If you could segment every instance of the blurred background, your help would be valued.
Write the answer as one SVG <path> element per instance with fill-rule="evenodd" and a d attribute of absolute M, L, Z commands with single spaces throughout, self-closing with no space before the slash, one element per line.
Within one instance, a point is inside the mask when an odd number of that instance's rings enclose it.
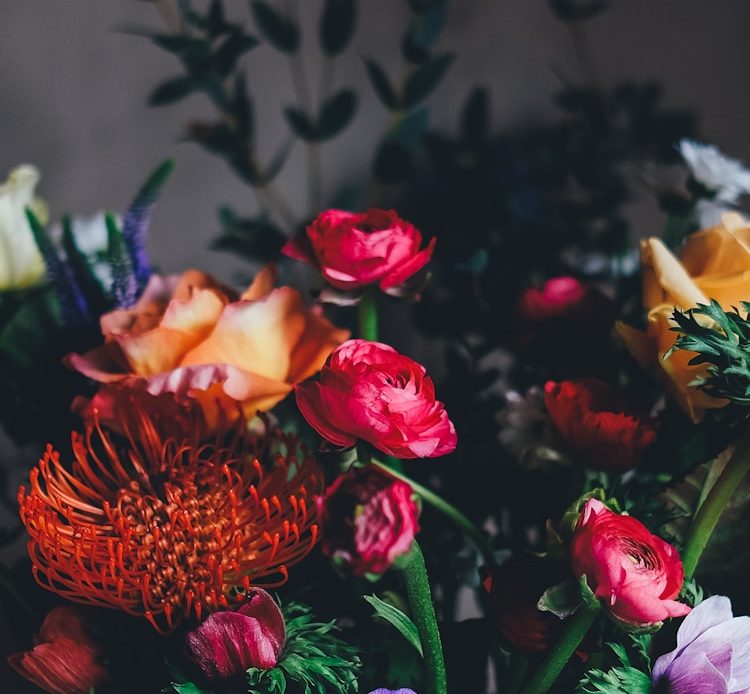
<path fill-rule="evenodd" d="M 227 278 L 248 268 L 236 257 L 206 249 L 218 231 L 217 206 L 228 202 L 249 215 L 257 207 L 254 196 L 221 161 L 190 143 L 179 143 L 187 123 L 212 112 L 204 95 L 193 96 L 169 108 L 149 108 L 146 99 L 160 81 L 180 73 L 177 60 L 133 31 L 164 29 L 153 3 L 134 0 L 103 1 L 81 0 L 4 0 L 0 5 L 0 121 L 3 125 L 0 175 L 22 162 L 34 163 L 43 173 L 39 191 L 50 206 L 53 219 L 63 213 L 90 214 L 102 209 L 122 210 L 146 176 L 164 157 L 175 157 L 178 165 L 158 206 L 149 244 L 154 261 L 167 272 L 196 265 Z M 526 127 L 555 118 L 554 96 L 563 81 L 594 80 L 604 89 L 626 78 L 657 81 L 663 86 L 664 106 L 696 112 L 700 136 L 741 160 L 750 161 L 749 97 L 743 65 L 750 63 L 750 44 L 746 39 L 750 5 L 744 0 L 642 0 L 614 1 L 608 10 L 583 25 L 585 35 L 576 37 L 543 0 L 450 0 L 439 49 L 457 53 L 456 61 L 430 100 L 430 123 L 440 131 L 456 130 L 459 111 L 474 85 L 485 85 L 491 98 L 492 126 L 502 129 Z M 324 192 L 328 197 L 344 183 L 367 177 L 380 133 L 384 132 L 390 116 L 369 88 L 361 57 L 374 58 L 394 76 L 402 64 L 399 47 L 408 9 L 404 0 L 361 2 L 359 22 L 352 44 L 336 65 L 336 86 L 356 88 L 361 103 L 351 127 L 323 149 Z M 289 134 L 279 107 L 295 102 L 287 58 L 264 44 L 247 56 L 248 83 L 255 100 L 259 148 L 269 158 Z M 297 142 L 277 183 L 300 216 L 306 211 L 304 145 Z M 304 65 L 311 83 L 317 83 L 319 66 L 315 32 L 318 2 L 302 3 Z M 229 0 L 225 5 L 234 18 L 250 22 L 245 0 Z M 644 225 L 652 224 L 647 201 L 638 207 Z M 592 69 L 592 75 L 581 75 L 581 50 Z"/>

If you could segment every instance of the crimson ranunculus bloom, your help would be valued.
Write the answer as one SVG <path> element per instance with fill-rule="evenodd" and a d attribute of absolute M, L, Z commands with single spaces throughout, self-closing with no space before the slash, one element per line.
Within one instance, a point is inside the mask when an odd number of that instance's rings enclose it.
<path fill-rule="evenodd" d="M 424 367 L 385 344 L 360 340 L 348 340 L 333 351 L 322 368 L 319 382 L 308 382 L 296 386 L 296 396 L 299 409 L 308 422 L 326 439 L 337 446 L 352 447 L 360 438 L 385 453 L 399 458 L 439 457 L 455 450 L 457 439 L 455 430 L 442 402 L 436 400 L 433 382 L 426 374 Z"/>
<path fill-rule="evenodd" d="M 574 462 L 579 462 L 592 469 L 623 472 L 635 467 L 642 452 L 656 441 L 655 421 L 629 402 L 619 390 L 602 381 L 585 378 L 558 382 L 549 381 L 545 386 L 545 405 L 551 421 L 566 447 L 575 458 Z"/>
<path fill-rule="evenodd" d="M 395 559 L 409 551 L 415 535 L 419 531 L 418 521 L 419 509 L 409 485 L 373 468 L 353 469 L 337 478 L 322 497 L 318 497 L 317 503 L 322 532 L 322 549 L 325 554 L 344 565 L 354 574 L 381 573 L 388 569 Z"/>
<path fill-rule="evenodd" d="M 586 309 L 586 303 L 590 301 L 592 289 L 573 277 L 565 276 L 550 278 L 541 288 L 531 287 L 524 292 L 519 301 L 518 311 L 524 319 L 531 321 L 548 319 L 558 317 L 569 317 L 574 314 L 584 313 Z"/>
<path fill-rule="evenodd" d="M 64 606 L 55 608 L 47 614 L 35 639 L 35 646 L 32 650 L 12 655 L 8 659 L 9 664 L 24 677 L 45 691 L 54 694 L 86 694 L 110 681 L 109 673 L 99 661 L 101 647 L 86 631 L 85 607 Z"/>
<path fill-rule="evenodd" d="M 413 225 L 400 218 L 393 210 L 371 209 L 363 213 L 354 213 L 333 209 L 322 212 L 308 227 L 305 236 L 288 242 L 281 251 L 286 255 L 317 267 L 328 283 L 341 290 L 351 290 L 375 283 L 385 292 L 402 284 L 425 266 L 430 259 L 435 245 L 434 237 L 425 248 L 421 249 L 422 235 Z"/>
<path fill-rule="evenodd" d="M 691 607 L 675 600 L 682 586 L 684 575 L 681 559 L 675 548 L 649 531 L 641 522 L 631 516 L 615 513 L 599 500 L 590 499 L 583 508 L 571 540 L 570 553 L 574 574 L 579 578 L 585 575 L 589 587 L 612 616 L 631 626 L 646 626 L 660 622 L 667 618 L 684 616 L 690 612 Z"/>
<path fill-rule="evenodd" d="M 269 593 L 261 589 L 255 589 L 247 601 L 238 610 L 213 613 L 198 627 L 187 634 L 186 641 L 189 654 L 210 681 L 215 682 L 243 675 L 248 668 L 270 669 L 276 666 L 285 642 L 285 620 L 278 605 Z"/>
<path fill-rule="evenodd" d="M 563 626 L 563 621 L 552 613 L 538 610 L 537 603 L 547 589 L 566 578 L 565 574 L 557 564 L 549 559 L 525 553 L 514 555 L 499 566 L 484 567 L 480 570 L 483 587 L 488 595 L 492 620 L 502 638 L 515 649 L 527 652 L 539 652 L 547 650 L 555 641 Z"/>

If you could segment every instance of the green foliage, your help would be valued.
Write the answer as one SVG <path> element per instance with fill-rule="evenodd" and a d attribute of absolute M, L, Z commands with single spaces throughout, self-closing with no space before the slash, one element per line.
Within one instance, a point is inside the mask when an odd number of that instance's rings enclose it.
<path fill-rule="evenodd" d="M 411 619 L 397 607 L 382 600 L 375 595 L 364 596 L 364 599 L 374 608 L 376 616 L 380 617 L 395 627 L 410 644 L 422 655 L 423 653 L 421 641 L 418 629 Z"/>
<path fill-rule="evenodd" d="M 269 670 L 254 668 L 247 670 L 248 694 L 284 694 L 288 681 L 296 683 L 307 694 L 345 694 L 357 692 L 357 673 L 361 664 L 356 650 L 341 640 L 336 634 L 337 629 L 334 623 L 314 622 L 309 607 L 293 603 L 283 607 L 286 624 L 286 645 L 277 666 Z"/>
<path fill-rule="evenodd" d="M 322 104 L 316 120 L 312 121 L 304 111 L 295 107 L 286 107 L 285 115 L 292 130 L 302 139 L 309 142 L 319 142 L 334 138 L 344 130 L 354 117 L 356 111 L 357 101 L 356 93 L 345 88 L 332 96 Z"/>
<path fill-rule="evenodd" d="M 678 325 L 673 330 L 679 334 L 673 347 L 664 355 L 665 360 L 676 350 L 681 349 L 697 353 L 688 363 L 692 365 L 706 365 L 706 375 L 697 377 L 692 385 L 700 388 L 709 395 L 716 398 L 724 398 L 743 406 L 750 405 L 750 323 L 735 307 L 726 312 L 718 302 L 712 299 L 708 305 L 700 305 L 685 312 L 675 308 L 673 318 Z M 750 304 L 742 302 L 742 309 L 747 316 Z"/>
<path fill-rule="evenodd" d="M 212 249 L 230 252 L 249 260 L 271 261 L 277 259 L 281 248 L 285 241 L 285 236 L 266 214 L 248 218 L 239 217 L 232 208 L 224 206 L 219 209 L 219 218 L 221 226 L 221 233 L 211 244 Z"/>
<path fill-rule="evenodd" d="M 320 44 L 323 51 L 329 57 L 338 55 L 345 50 L 353 35 L 356 27 L 357 7 L 355 0 L 325 0 L 320 20 L 319 33 Z"/>
<path fill-rule="evenodd" d="M 542 595 L 537 602 L 537 609 L 551 613 L 560 619 L 564 619 L 572 615 L 579 607 L 581 603 L 581 588 L 577 582 L 571 578 L 548 588 Z"/>
<path fill-rule="evenodd" d="M 648 694 L 651 690 L 651 679 L 650 675 L 635 667 L 632 663 L 625 647 L 616 643 L 608 644 L 621 666 L 613 667 L 606 671 L 599 669 L 592 669 L 588 671 L 578 685 L 575 694 Z"/>
<path fill-rule="evenodd" d="M 300 43 L 300 32 L 297 24 L 292 17 L 280 12 L 271 5 L 261 0 L 251 0 L 250 5 L 252 13 L 259 30 L 267 41 L 282 53 L 293 54 L 298 50 Z"/>

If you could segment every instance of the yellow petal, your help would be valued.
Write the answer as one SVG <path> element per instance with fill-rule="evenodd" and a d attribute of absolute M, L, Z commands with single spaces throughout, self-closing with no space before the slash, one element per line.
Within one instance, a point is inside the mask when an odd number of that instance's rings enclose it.
<path fill-rule="evenodd" d="M 699 303 L 707 303 L 707 298 L 699 289 L 686 269 L 669 250 L 660 239 L 653 237 L 643 241 L 641 246 L 644 269 L 644 302 L 648 308 L 663 302 L 676 305 L 686 308 L 692 307 Z M 657 287 L 664 291 L 660 297 Z"/>

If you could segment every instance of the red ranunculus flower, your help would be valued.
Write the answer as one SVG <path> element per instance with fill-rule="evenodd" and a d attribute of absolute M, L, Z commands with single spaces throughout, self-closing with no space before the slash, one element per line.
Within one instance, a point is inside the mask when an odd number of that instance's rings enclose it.
<path fill-rule="evenodd" d="M 186 638 L 188 651 L 192 659 L 210 681 L 215 682 L 243 675 L 248 668 L 270 669 L 276 666 L 285 642 L 285 623 L 280 608 L 269 593 L 261 589 L 254 589 L 247 602 L 235 611 L 225 611 L 212 614 L 197 628 L 189 632 Z"/>
<path fill-rule="evenodd" d="M 333 351 L 321 371 L 320 381 L 303 383 L 296 387 L 297 402 L 302 415 L 323 437 L 337 446 L 352 447 L 359 438 L 368 442 L 386 454 L 401 458 L 436 457 L 452 452 L 455 448 L 457 439 L 455 429 L 442 403 L 436 400 L 433 382 L 425 373 L 424 367 L 387 345 L 363 340 L 349 340 Z"/>
<path fill-rule="evenodd" d="M 325 554 L 347 566 L 353 574 L 381 573 L 388 569 L 395 559 L 409 551 L 415 535 L 419 531 L 418 521 L 419 509 L 409 485 L 373 468 L 352 469 L 336 479 L 323 496 L 316 500 L 322 532 L 322 549 Z"/>
<path fill-rule="evenodd" d="M 518 311 L 523 318 L 529 321 L 543 320 L 558 317 L 568 317 L 574 314 L 585 312 L 586 308 L 585 304 L 591 299 L 592 289 L 575 278 L 566 276 L 550 278 L 541 288 L 531 287 L 526 290 L 519 301 Z"/>
<path fill-rule="evenodd" d="M 85 628 L 86 622 L 84 608 L 65 606 L 55 608 L 47 614 L 35 639 L 35 646 L 32 650 L 12 655 L 8 659 L 9 664 L 24 677 L 45 691 L 54 694 L 88 694 L 92 689 L 101 687 L 110 680 L 109 673 L 99 661 L 100 645 L 90 637 Z"/>
<path fill-rule="evenodd" d="M 579 462 L 593 469 L 623 472 L 635 466 L 641 453 L 656 440 L 655 421 L 628 402 L 619 390 L 598 379 L 577 379 L 560 382 L 548 382 L 545 386 L 545 405 L 552 423 L 565 445 Z"/>
<path fill-rule="evenodd" d="M 318 268 L 326 281 L 340 290 L 351 290 L 376 283 L 385 291 L 398 287 L 425 266 L 430 259 L 435 245 L 435 238 L 431 240 L 425 249 L 420 249 L 422 242 L 421 233 L 411 224 L 399 218 L 394 210 L 371 209 L 363 213 L 354 213 L 332 209 L 323 212 L 307 227 L 306 236 L 288 242 L 281 251 L 288 256 L 306 262 Z"/>
<path fill-rule="evenodd" d="M 583 508 L 571 540 L 570 553 L 574 574 L 579 578 L 585 575 L 588 585 L 612 616 L 632 626 L 645 626 L 659 622 L 667 618 L 683 616 L 690 612 L 691 607 L 675 600 L 682 586 L 684 575 L 681 559 L 675 548 L 649 531 L 641 522 L 631 516 L 615 513 L 599 500 L 590 499 Z"/>
<path fill-rule="evenodd" d="M 546 650 L 556 641 L 564 622 L 552 613 L 539 610 L 536 605 L 546 590 L 565 578 L 565 574 L 554 561 L 528 553 L 514 555 L 499 566 L 481 567 L 482 584 L 489 597 L 490 608 L 493 623 L 504 640 L 515 649 L 527 652 L 540 652 Z"/>

